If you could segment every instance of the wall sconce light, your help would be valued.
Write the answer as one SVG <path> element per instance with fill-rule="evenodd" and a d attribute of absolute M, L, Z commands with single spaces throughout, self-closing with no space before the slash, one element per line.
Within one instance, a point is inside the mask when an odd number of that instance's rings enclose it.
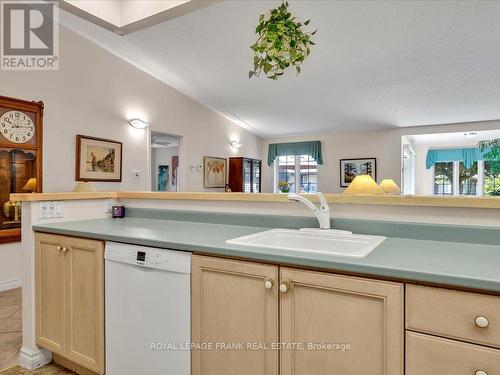
<path fill-rule="evenodd" d="M 384 179 L 380 184 L 379 186 L 388 194 L 393 195 L 401 195 L 401 191 L 397 184 L 391 179 Z"/>
<path fill-rule="evenodd" d="M 242 147 L 243 146 L 240 142 L 235 140 L 236 141 L 231 141 L 230 144 L 232 147 L 238 149 Z"/>
<path fill-rule="evenodd" d="M 149 125 L 149 124 L 140 119 L 133 119 L 129 121 L 129 124 L 133 127 L 139 129 L 143 129 L 148 127 Z"/>

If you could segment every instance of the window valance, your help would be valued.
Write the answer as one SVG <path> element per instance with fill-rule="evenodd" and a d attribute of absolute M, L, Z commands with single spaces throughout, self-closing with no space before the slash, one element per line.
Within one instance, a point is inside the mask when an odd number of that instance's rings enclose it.
<path fill-rule="evenodd" d="M 483 150 L 482 152 L 480 148 L 460 148 L 458 149 L 430 149 L 427 154 L 426 161 L 426 168 L 429 169 L 437 162 L 445 162 L 460 161 L 464 163 L 465 168 L 471 168 L 474 162 L 481 160 L 485 160 L 484 154 L 491 150 Z"/>
<path fill-rule="evenodd" d="M 321 143 L 320 141 L 310 141 L 306 142 L 297 142 L 285 143 L 269 144 L 267 165 L 271 165 L 277 157 L 281 156 L 292 155 L 308 155 L 312 157 L 318 164 L 323 164 L 322 154 Z"/>

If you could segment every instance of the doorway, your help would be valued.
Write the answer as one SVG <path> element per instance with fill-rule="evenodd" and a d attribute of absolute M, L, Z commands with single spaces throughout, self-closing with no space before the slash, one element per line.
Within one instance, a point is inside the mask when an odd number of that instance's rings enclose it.
<path fill-rule="evenodd" d="M 181 141 L 181 137 L 166 133 L 159 132 L 152 130 L 151 133 L 151 141 L 150 145 L 151 151 L 151 191 L 178 192 L 179 191 L 179 152 Z"/>

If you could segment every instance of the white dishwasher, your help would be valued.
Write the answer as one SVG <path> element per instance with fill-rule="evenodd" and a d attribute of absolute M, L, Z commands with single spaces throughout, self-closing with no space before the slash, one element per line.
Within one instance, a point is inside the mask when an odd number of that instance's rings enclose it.
<path fill-rule="evenodd" d="M 191 257 L 190 253 L 108 242 L 105 249 L 105 301 L 106 351 L 106 375 L 162 375 L 167 374 L 190 375 L 190 352 L 186 347 L 190 340 L 190 285 Z"/>

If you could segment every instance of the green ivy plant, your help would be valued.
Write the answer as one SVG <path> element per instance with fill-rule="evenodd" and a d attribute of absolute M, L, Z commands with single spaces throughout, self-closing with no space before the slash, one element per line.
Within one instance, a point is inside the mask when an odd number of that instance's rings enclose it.
<path fill-rule="evenodd" d="M 288 2 L 284 1 L 278 8 L 271 10 L 268 14 L 264 14 L 259 17 L 259 23 L 255 31 L 258 36 L 257 41 L 249 47 L 254 51 L 253 68 L 249 73 L 249 78 L 255 77 L 259 77 L 263 71 L 267 78 L 276 80 L 283 75 L 285 70 L 290 67 L 294 67 L 298 75 L 301 71 L 301 66 L 306 57 L 310 55 L 310 46 L 315 44 L 310 38 L 316 34 L 317 30 L 310 32 L 303 31 L 301 27 L 309 25 L 310 21 L 301 22 L 288 11 Z"/>
<path fill-rule="evenodd" d="M 484 141 L 479 142 L 479 146 L 482 152 L 488 150 L 484 155 L 485 160 L 500 160 L 500 138 Z M 500 173 L 500 163 L 493 164 L 494 173 Z"/>

